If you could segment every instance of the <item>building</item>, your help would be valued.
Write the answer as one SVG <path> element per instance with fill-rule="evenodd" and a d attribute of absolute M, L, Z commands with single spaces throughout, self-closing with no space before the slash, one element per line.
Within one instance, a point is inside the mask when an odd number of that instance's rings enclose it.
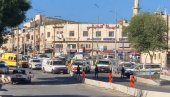
<path fill-rule="evenodd" d="M 34 20 L 31 21 L 25 24 L 23 28 L 19 29 L 14 29 L 12 34 L 7 36 L 8 37 L 8 41 L 5 45 L 4 43 L 3 46 L 7 47 L 9 51 L 15 50 L 17 47 L 17 43 L 19 43 L 19 47 L 20 51 L 24 51 L 24 48 L 28 48 L 27 49 L 31 48 L 37 52 L 43 52 L 43 49 L 47 48 L 51 48 L 52 49 L 56 52 L 72 53 L 77 52 L 81 52 L 83 47 L 84 49 L 85 47 L 85 51 L 94 54 L 99 51 L 110 51 L 112 52 L 116 50 L 120 52 L 124 51 L 129 52 L 131 51 L 130 44 L 127 37 L 123 35 L 122 31 L 122 27 L 128 25 L 127 21 L 124 20 L 120 21 L 115 24 L 86 24 L 70 21 L 58 19 L 55 19 L 39 15 L 36 15 L 34 19 Z"/>

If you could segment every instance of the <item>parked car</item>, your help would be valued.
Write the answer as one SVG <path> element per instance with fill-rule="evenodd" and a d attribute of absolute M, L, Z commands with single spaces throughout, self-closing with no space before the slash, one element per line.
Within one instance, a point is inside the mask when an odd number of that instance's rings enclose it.
<path fill-rule="evenodd" d="M 42 69 L 44 73 L 47 72 L 54 73 L 52 74 L 57 73 L 62 73 L 66 74 L 68 70 L 67 69 L 65 62 L 59 59 L 49 59 L 51 60 L 47 60 L 47 63 L 43 65 Z"/>
<path fill-rule="evenodd" d="M 11 76 L 11 82 L 12 84 L 17 83 L 31 83 L 31 79 L 33 76 L 33 75 L 30 69 L 23 68 L 19 68 L 14 70 L 13 71 L 13 72 Z"/>
<path fill-rule="evenodd" d="M 40 59 L 34 58 L 32 59 L 30 59 L 29 62 L 29 68 L 34 69 L 41 69 L 42 65 L 42 63 Z"/>
<path fill-rule="evenodd" d="M 110 72 L 112 67 L 112 64 L 110 60 L 108 59 L 100 59 L 97 63 L 96 65 L 98 66 L 98 71 L 101 72 Z"/>
<path fill-rule="evenodd" d="M 9 73 L 9 68 L 6 63 L 1 61 L 0 64 L 0 72 L 1 74 L 5 74 Z"/>
<path fill-rule="evenodd" d="M 165 75 L 170 76 L 170 68 L 166 67 L 163 67 L 165 68 L 162 68 L 162 74 Z"/>
<path fill-rule="evenodd" d="M 133 70 L 133 72 L 137 75 L 149 75 L 160 74 L 162 70 L 161 67 L 161 65 L 159 64 L 153 64 L 149 63 L 151 64 L 147 63 L 149 64 L 140 64 L 136 66 Z"/>

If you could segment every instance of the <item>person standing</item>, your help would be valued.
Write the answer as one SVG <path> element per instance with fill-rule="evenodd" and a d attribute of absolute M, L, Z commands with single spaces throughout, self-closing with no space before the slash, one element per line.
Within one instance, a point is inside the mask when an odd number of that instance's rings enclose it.
<path fill-rule="evenodd" d="M 121 78 L 124 78 L 125 74 L 125 70 L 124 66 L 122 66 L 121 71 Z"/>
<path fill-rule="evenodd" d="M 136 80 L 133 73 L 132 74 L 131 76 L 130 74 L 130 87 L 135 88 L 136 86 Z"/>
<path fill-rule="evenodd" d="M 77 75 L 80 76 L 80 69 L 81 69 L 79 65 L 77 67 Z"/>
<path fill-rule="evenodd" d="M 96 64 L 95 69 L 95 78 L 98 78 L 98 66 Z"/>

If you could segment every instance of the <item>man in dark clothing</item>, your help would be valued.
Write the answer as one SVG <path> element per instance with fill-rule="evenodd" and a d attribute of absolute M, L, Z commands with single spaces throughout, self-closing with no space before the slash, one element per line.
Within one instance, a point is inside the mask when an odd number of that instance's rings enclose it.
<path fill-rule="evenodd" d="M 95 69 L 95 78 L 98 78 L 98 66 L 96 64 Z"/>
<path fill-rule="evenodd" d="M 123 66 L 121 69 L 121 78 L 124 78 L 125 74 L 125 68 Z"/>
<path fill-rule="evenodd" d="M 81 69 L 79 65 L 77 67 L 77 73 L 79 77 L 80 75 L 80 69 Z"/>

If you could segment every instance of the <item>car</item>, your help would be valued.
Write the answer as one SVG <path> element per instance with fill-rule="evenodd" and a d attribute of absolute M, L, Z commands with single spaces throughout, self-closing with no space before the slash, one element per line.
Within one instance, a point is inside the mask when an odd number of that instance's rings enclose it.
<path fill-rule="evenodd" d="M 165 75 L 170 76 L 170 68 L 166 67 L 163 67 L 162 70 L 162 74 Z"/>
<path fill-rule="evenodd" d="M 55 74 L 56 73 L 62 73 L 67 74 L 68 73 L 67 70 L 68 72 L 65 62 L 59 59 L 49 59 L 51 60 L 47 60 L 47 63 L 43 65 L 42 69 L 44 73 L 47 72 Z"/>
<path fill-rule="evenodd" d="M 142 75 L 143 76 L 153 75 L 160 74 L 162 70 L 161 67 L 161 65 L 159 64 L 155 64 L 148 63 L 144 64 L 138 64 L 133 70 L 134 74 L 140 76 Z"/>
<path fill-rule="evenodd" d="M 34 58 L 32 59 L 30 59 L 29 62 L 29 68 L 34 69 L 41 69 L 42 67 L 42 63 L 40 59 Z"/>
<path fill-rule="evenodd" d="M 17 83 L 31 83 L 31 79 L 33 76 L 31 70 L 26 68 L 16 68 L 18 69 L 14 69 L 11 76 L 11 82 L 12 84 Z"/>
<path fill-rule="evenodd" d="M 107 72 L 107 73 L 111 71 L 112 65 L 111 61 L 108 59 L 101 59 L 96 63 L 98 64 L 96 64 L 98 68 L 98 72 Z"/>
<path fill-rule="evenodd" d="M 70 71 L 74 73 L 78 72 L 77 71 L 77 70 L 78 64 L 80 68 L 80 72 L 81 74 L 84 69 L 85 73 L 90 73 L 91 69 L 90 62 L 86 60 L 74 60 L 74 62 L 70 65 L 67 66 L 69 71 L 67 72 L 71 72 Z"/>
<path fill-rule="evenodd" d="M 9 68 L 5 62 L 0 62 L 0 72 L 1 74 L 5 74 L 9 73 Z"/>
<path fill-rule="evenodd" d="M 133 72 L 133 70 L 135 66 L 135 64 L 131 62 L 122 62 L 118 64 L 116 73 L 119 73 L 117 74 L 121 73 L 122 66 L 123 68 L 124 66 L 125 72 L 125 76 L 129 78 L 130 76 Z"/>

